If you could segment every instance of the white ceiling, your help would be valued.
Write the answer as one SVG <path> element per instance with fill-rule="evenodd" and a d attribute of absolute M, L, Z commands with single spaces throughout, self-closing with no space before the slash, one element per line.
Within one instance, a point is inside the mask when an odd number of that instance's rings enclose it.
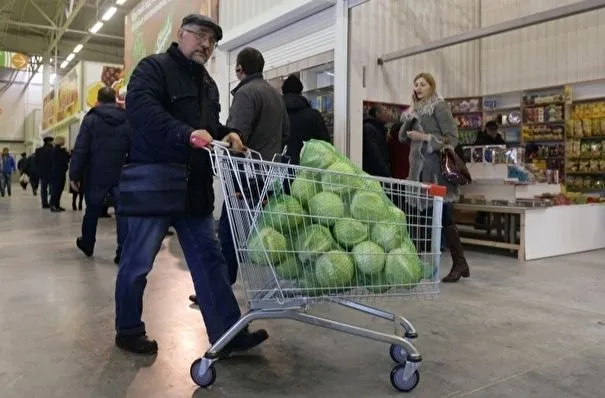
<path fill-rule="evenodd" d="M 105 62 L 123 64 L 124 32 L 124 17 L 140 0 L 128 0 L 121 6 L 116 5 L 116 0 L 0 0 L 0 49 L 24 53 L 33 56 L 48 56 L 52 59 L 56 57 L 58 66 L 72 51 L 77 44 L 83 43 L 84 47 L 71 63 L 71 65 L 80 60 Z M 110 6 L 117 6 L 118 11 L 95 35 L 87 31 L 96 23 Z"/>

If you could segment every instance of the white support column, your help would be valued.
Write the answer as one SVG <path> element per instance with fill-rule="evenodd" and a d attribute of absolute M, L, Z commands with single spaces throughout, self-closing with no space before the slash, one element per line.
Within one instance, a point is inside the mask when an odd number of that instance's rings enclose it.
<path fill-rule="evenodd" d="M 355 161 L 356 159 L 352 157 L 350 145 L 349 126 L 349 63 L 348 52 L 349 46 L 348 42 L 349 18 L 348 0 L 337 0 L 336 5 L 335 37 L 334 60 L 334 138 L 334 144 L 337 148 Z"/>
<path fill-rule="evenodd" d="M 43 85 L 42 96 L 44 97 L 51 90 L 50 83 L 50 77 L 52 72 L 52 68 L 50 64 L 49 59 L 48 57 L 44 57 L 43 61 L 43 70 L 42 74 L 43 76 Z"/>

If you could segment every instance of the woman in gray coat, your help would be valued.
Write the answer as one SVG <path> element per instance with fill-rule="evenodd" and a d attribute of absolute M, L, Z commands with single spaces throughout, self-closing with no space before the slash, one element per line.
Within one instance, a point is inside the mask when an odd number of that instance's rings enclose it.
<path fill-rule="evenodd" d="M 446 180 L 441 171 L 441 150 L 446 146 L 455 147 L 458 143 L 457 126 L 447 103 L 436 91 L 436 84 L 433 76 L 427 73 L 420 73 L 415 77 L 412 99 L 413 110 L 406 115 L 402 116 L 402 122 L 413 121 L 412 123 L 405 123 L 399 133 L 399 141 L 411 140 L 410 161 L 410 172 L 409 179 L 419 181 L 438 184 L 447 187 L 447 193 L 445 198 L 442 219 L 442 225 L 453 262 L 451 270 L 447 276 L 442 279 L 443 282 L 456 282 L 462 277 L 470 277 L 470 270 L 464 254 L 457 229 L 452 217 L 453 203 L 459 196 L 459 187 Z M 406 131 L 406 126 L 411 125 L 411 129 Z"/>

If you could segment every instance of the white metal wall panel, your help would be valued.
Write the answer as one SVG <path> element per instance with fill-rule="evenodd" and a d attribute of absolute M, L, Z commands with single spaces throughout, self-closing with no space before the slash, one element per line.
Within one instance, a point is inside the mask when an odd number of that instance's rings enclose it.
<path fill-rule="evenodd" d="M 286 0 L 219 0 L 219 20 L 222 28 L 225 32 L 230 30 L 269 10 L 273 7 L 278 6 Z"/>
<path fill-rule="evenodd" d="M 232 84 L 236 82 L 235 65 L 238 52 L 245 47 L 251 46 L 262 52 L 265 60 L 265 70 L 269 70 L 321 53 L 334 49 L 335 35 L 334 25 L 335 17 L 335 7 L 330 8 L 299 21 L 262 38 L 256 40 L 230 52 L 230 61 L 229 80 Z"/>
<path fill-rule="evenodd" d="M 420 72 L 429 72 L 435 76 L 439 92 L 447 97 L 477 95 L 480 89 L 480 43 L 476 41 L 390 62 L 381 66 L 377 65 L 377 58 L 386 53 L 399 50 L 468 31 L 480 27 L 480 0 L 371 0 L 352 9 L 350 16 L 350 55 L 351 73 L 360 76 L 365 75 L 365 87 L 362 91 L 363 99 L 409 104 L 413 77 Z"/>
<path fill-rule="evenodd" d="M 482 94 L 488 94 L 530 89 L 605 78 L 605 13 L 605 9 L 561 19 L 483 39 L 481 44 L 482 58 Z M 577 2 L 579 0 L 481 0 L 481 25 L 486 26 L 553 8 Z"/>

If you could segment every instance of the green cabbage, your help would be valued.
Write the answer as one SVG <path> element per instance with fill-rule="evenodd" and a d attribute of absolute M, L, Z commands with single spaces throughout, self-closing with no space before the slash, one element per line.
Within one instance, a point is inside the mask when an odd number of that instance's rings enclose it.
<path fill-rule="evenodd" d="M 324 174 L 321 179 L 323 190 L 337 193 L 341 195 L 355 190 L 362 186 L 363 180 L 355 174 L 355 169 L 345 162 L 337 161 L 327 168 L 327 173 Z M 351 174 L 349 175 L 333 174 L 338 173 Z"/>
<path fill-rule="evenodd" d="M 362 221 L 383 221 L 389 219 L 389 211 L 382 197 L 378 193 L 363 191 L 358 191 L 354 196 L 351 202 L 350 211 L 353 218 Z"/>
<path fill-rule="evenodd" d="M 421 281 L 424 275 L 424 271 L 417 255 L 408 253 L 403 249 L 397 248 L 388 253 L 385 268 L 385 275 L 390 285 L 406 285 L 411 287 Z"/>
<path fill-rule="evenodd" d="M 301 265 L 296 256 L 288 255 L 285 259 L 280 262 L 277 266 L 275 266 L 276 273 L 280 278 L 287 279 L 295 279 L 299 277 L 299 273 L 301 269 Z"/>
<path fill-rule="evenodd" d="M 270 227 L 264 227 L 258 233 L 253 233 L 249 239 L 248 244 L 248 251 L 251 261 L 256 264 L 267 264 L 267 258 L 272 264 L 276 264 L 286 256 L 287 252 L 287 245 L 286 238 L 281 233 Z"/>
<path fill-rule="evenodd" d="M 353 219 L 343 219 L 336 222 L 333 228 L 333 233 L 334 237 L 339 244 L 348 249 L 352 248 L 357 244 L 367 240 L 368 236 L 368 228 L 365 224 Z"/>
<path fill-rule="evenodd" d="M 321 287 L 345 287 L 350 286 L 352 280 L 355 273 L 355 266 L 349 254 L 344 252 L 334 250 L 322 255 L 317 261 L 315 266 L 316 270 L 316 277 L 317 281 Z"/>
<path fill-rule="evenodd" d="M 328 228 L 321 225 L 309 225 L 296 236 L 295 248 L 299 258 L 304 263 L 312 263 L 319 256 L 323 253 L 335 248 L 336 244 Z"/>
<path fill-rule="evenodd" d="M 329 144 L 321 140 L 310 140 L 305 142 L 304 142 L 300 158 L 300 164 L 307 167 L 325 169 L 337 160 L 336 149 Z"/>
<path fill-rule="evenodd" d="M 287 195 L 279 195 L 281 196 L 271 198 L 265 206 L 260 221 L 260 225 L 264 226 L 268 226 L 284 234 L 288 234 L 296 230 L 296 227 L 304 221 L 305 212 L 301 204 L 294 197 Z"/>
<path fill-rule="evenodd" d="M 385 253 L 382 247 L 371 241 L 365 241 L 355 246 L 352 251 L 353 256 L 358 270 L 365 275 L 374 275 L 380 273 L 383 269 L 385 265 Z"/>
<path fill-rule="evenodd" d="M 315 221 L 324 225 L 330 226 L 334 225 L 337 219 L 343 219 L 345 212 L 345 207 L 343 201 L 338 195 L 331 192 L 321 192 L 309 199 L 309 214 L 314 217 Z"/>
<path fill-rule="evenodd" d="M 313 196 L 322 191 L 321 185 L 314 179 L 312 173 L 309 172 L 305 173 L 303 172 L 298 174 L 291 186 L 291 195 L 295 198 L 299 200 L 302 205 L 308 208 L 308 202 Z"/>
<path fill-rule="evenodd" d="M 396 224 L 377 223 L 372 227 L 371 234 L 371 240 L 376 243 L 380 245 L 386 252 L 390 252 L 392 250 L 401 246 L 403 242 L 402 231 L 402 227 Z"/>

